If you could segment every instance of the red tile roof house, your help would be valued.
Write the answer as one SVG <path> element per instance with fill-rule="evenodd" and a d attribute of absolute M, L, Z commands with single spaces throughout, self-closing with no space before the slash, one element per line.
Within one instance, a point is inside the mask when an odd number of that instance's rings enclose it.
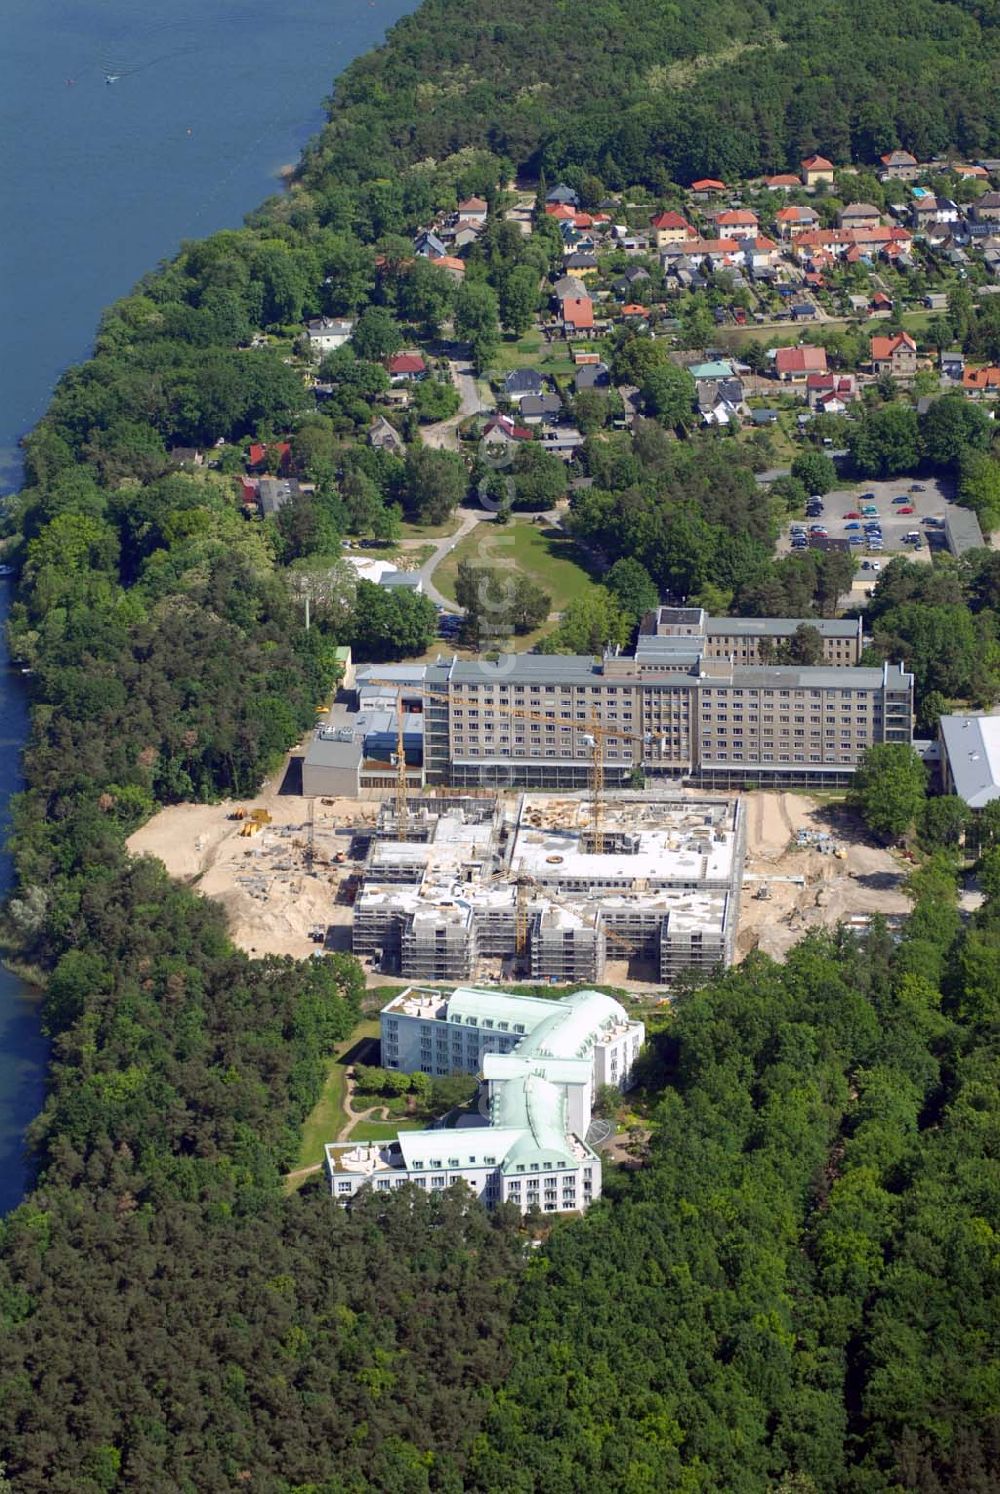
<path fill-rule="evenodd" d="M 993 366 L 978 368 L 967 368 L 962 371 L 962 388 L 971 395 L 1000 395 L 1000 368 Z"/>
<path fill-rule="evenodd" d="M 799 164 L 803 183 L 808 186 L 813 186 L 822 182 L 833 183 L 835 172 L 834 164 L 826 158 L 814 153 Z"/>
<path fill-rule="evenodd" d="M 717 179 L 705 178 L 693 182 L 690 189 L 693 194 L 708 195 L 724 192 L 726 187 L 724 182 Z"/>
<path fill-rule="evenodd" d="M 482 223 L 487 221 L 488 205 L 486 201 L 478 197 L 473 196 L 458 204 L 458 219 Z"/>
<path fill-rule="evenodd" d="M 881 174 L 883 179 L 906 180 L 914 180 L 920 175 L 920 168 L 916 157 L 907 151 L 903 150 L 895 150 L 880 157 L 883 170 Z"/>
<path fill-rule="evenodd" d="M 651 219 L 650 227 L 654 233 L 657 248 L 664 248 L 668 243 L 681 242 L 688 238 L 696 237 L 696 231 L 679 212 L 668 210 L 659 213 Z"/>
<path fill-rule="evenodd" d="M 820 220 L 813 208 L 796 205 L 791 205 L 779 209 L 774 216 L 781 238 L 793 238 L 802 233 L 814 229 Z"/>
<path fill-rule="evenodd" d="M 857 399 L 859 391 L 857 381 L 853 374 L 810 373 L 806 381 L 808 405 L 814 409 L 826 404 L 832 395 L 846 405 Z"/>
<path fill-rule="evenodd" d="M 798 347 L 780 347 L 776 350 L 774 363 L 776 376 L 783 382 L 805 383 L 809 374 L 827 372 L 827 356 L 824 348 L 805 345 Z"/>
<path fill-rule="evenodd" d="M 802 185 L 800 178 L 794 174 L 786 173 L 764 178 L 764 186 L 769 190 L 779 190 L 783 191 L 796 190 Z"/>
<path fill-rule="evenodd" d="M 592 333 L 594 329 L 594 321 L 593 302 L 588 298 L 579 298 L 567 297 L 561 303 L 561 315 L 567 335 L 571 334 Z"/>
<path fill-rule="evenodd" d="M 719 238 L 741 238 L 756 237 L 758 229 L 758 218 L 751 210 L 740 209 L 723 211 L 712 215 Z"/>
<path fill-rule="evenodd" d="M 393 381 L 414 381 L 424 378 L 427 373 L 427 367 L 421 355 L 417 353 L 399 353 L 389 358 L 387 364 L 388 373 Z"/>
<path fill-rule="evenodd" d="M 877 375 L 888 373 L 899 379 L 913 378 L 917 370 L 917 350 L 915 341 L 909 334 L 903 332 L 890 336 L 872 336 L 870 344 L 872 371 Z"/>
<path fill-rule="evenodd" d="M 248 467 L 264 469 L 269 466 L 277 473 L 283 473 L 289 465 L 291 449 L 289 442 L 278 442 L 267 444 L 254 442 L 249 446 Z"/>

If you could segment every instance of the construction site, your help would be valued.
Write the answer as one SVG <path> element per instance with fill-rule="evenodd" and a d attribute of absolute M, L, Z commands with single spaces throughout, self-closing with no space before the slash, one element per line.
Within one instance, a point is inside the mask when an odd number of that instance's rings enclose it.
<path fill-rule="evenodd" d="M 707 970 L 730 964 L 735 954 L 745 847 L 744 815 L 739 799 L 629 793 L 604 796 L 599 803 L 582 792 L 576 795 L 441 796 L 408 800 L 401 816 L 399 799 L 382 805 L 367 846 L 353 906 L 352 951 L 379 972 L 421 982 L 526 978 L 551 982 L 604 980 L 612 963 L 630 977 L 669 986 L 685 970 Z"/>

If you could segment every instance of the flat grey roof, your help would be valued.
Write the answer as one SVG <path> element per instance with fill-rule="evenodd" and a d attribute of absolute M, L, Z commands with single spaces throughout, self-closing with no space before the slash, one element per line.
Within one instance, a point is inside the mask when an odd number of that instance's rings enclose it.
<path fill-rule="evenodd" d="M 940 718 L 939 727 L 956 792 L 971 808 L 978 809 L 1000 796 L 1000 716 L 945 715 Z"/>
<path fill-rule="evenodd" d="M 799 626 L 813 627 L 824 637 L 853 639 L 861 633 L 861 620 L 808 618 L 763 618 L 719 617 L 707 619 L 706 631 L 708 635 L 783 636 L 793 634 Z"/>
<path fill-rule="evenodd" d="M 310 766 L 328 767 L 349 769 L 359 767 L 362 759 L 362 745 L 360 740 L 344 741 L 325 738 L 315 735 L 305 755 L 304 762 Z"/>
<path fill-rule="evenodd" d="M 455 662 L 451 672 L 451 681 L 458 684 L 503 683 L 517 681 L 560 684 L 599 682 L 604 676 L 600 662 L 592 656 L 515 654 L 502 654 L 496 662 L 484 660 Z"/>
<path fill-rule="evenodd" d="M 970 549 L 983 547 L 985 541 L 976 515 L 970 510 L 950 505 L 945 515 L 945 528 L 948 545 L 954 555 L 958 556 Z"/>

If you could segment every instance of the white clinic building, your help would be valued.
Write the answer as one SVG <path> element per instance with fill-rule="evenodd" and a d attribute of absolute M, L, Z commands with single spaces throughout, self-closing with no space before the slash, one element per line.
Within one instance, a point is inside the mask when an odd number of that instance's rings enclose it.
<path fill-rule="evenodd" d="M 450 995 L 411 986 L 389 1004 L 381 1014 L 383 1065 L 406 1072 L 479 1074 L 486 1089 L 487 1113 L 478 1124 L 400 1133 L 391 1143 L 327 1143 L 326 1168 L 332 1196 L 345 1204 L 364 1186 L 386 1191 L 410 1183 L 430 1191 L 464 1180 L 487 1205 L 512 1201 L 524 1212 L 535 1205 L 544 1212 L 582 1212 L 601 1192 L 601 1160 L 586 1141 L 596 1089 L 608 1084 L 627 1089 L 644 1037 L 644 1024 L 630 1020 L 621 1003 L 597 991 L 580 991 L 561 1000 L 545 1000 L 461 987 Z"/>

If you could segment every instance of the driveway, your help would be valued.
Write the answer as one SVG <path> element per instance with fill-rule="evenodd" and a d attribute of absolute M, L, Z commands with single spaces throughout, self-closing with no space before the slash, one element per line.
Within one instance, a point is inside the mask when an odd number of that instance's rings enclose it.
<path fill-rule="evenodd" d="M 423 443 L 430 448 L 459 450 L 458 429 L 460 422 L 489 408 L 481 401 L 472 361 L 467 357 L 448 360 L 451 378 L 460 395 L 461 402 L 458 413 L 446 420 L 424 427 L 421 432 Z"/>
<path fill-rule="evenodd" d="M 455 614 L 462 611 L 434 587 L 431 578 L 433 572 L 443 559 L 484 517 L 483 510 L 460 508 L 457 512 L 460 519 L 459 527 L 451 534 L 437 542 L 433 553 L 420 568 L 411 573 L 420 577 L 423 583 L 423 592 L 436 604 L 444 607 Z"/>

